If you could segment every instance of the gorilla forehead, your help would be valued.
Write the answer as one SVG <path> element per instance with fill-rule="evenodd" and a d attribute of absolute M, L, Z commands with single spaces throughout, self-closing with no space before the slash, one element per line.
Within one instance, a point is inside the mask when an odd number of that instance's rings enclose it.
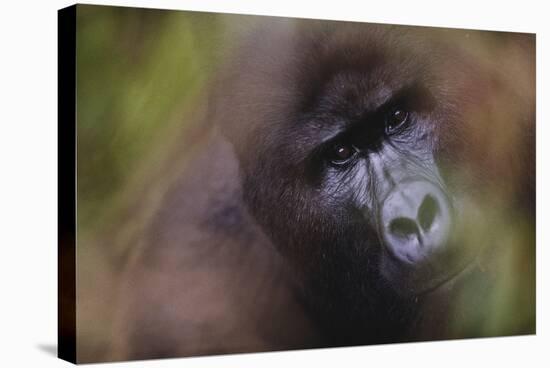
<path fill-rule="evenodd" d="M 427 57 L 422 53 L 427 47 L 418 47 L 420 41 L 409 35 L 401 33 L 398 27 L 381 26 L 359 27 L 350 23 L 337 22 L 335 26 L 327 27 L 314 22 L 302 21 L 295 33 L 301 36 L 277 39 L 278 43 L 291 43 L 290 47 L 274 46 L 282 49 L 278 61 L 266 60 L 259 61 L 265 69 L 263 75 L 276 78 L 285 83 L 285 91 L 278 90 L 278 83 L 271 83 L 270 95 L 273 109 L 285 105 L 278 112 L 277 116 L 282 116 L 280 123 L 273 124 L 266 123 L 260 130 L 268 134 L 271 126 L 277 130 L 276 135 L 280 137 L 283 129 L 297 139 L 304 149 L 308 149 L 346 128 L 348 124 L 357 122 L 388 100 L 393 95 L 401 89 L 417 84 L 428 84 L 435 76 L 429 73 L 432 58 Z M 283 117 L 285 111 L 289 112 Z"/>
<path fill-rule="evenodd" d="M 240 70 L 248 70 L 244 74 L 232 75 L 228 81 L 235 93 L 220 99 L 226 101 L 227 110 L 224 116 L 230 114 L 232 123 L 224 119 L 224 128 L 233 141 L 246 142 L 246 147 L 255 146 L 271 155 L 281 150 L 289 150 L 293 155 L 287 157 L 293 160 L 302 158 L 320 143 L 330 138 L 350 124 L 355 123 L 402 88 L 413 85 L 421 85 L 436 94 L 435 85 L 444 85 L 438 72 L 445 69 L 440 57 L 449 51 L 443 42 L 431 32 L 420 28 L 403 32 L 403 27 L 382 25 L 356 25 L 352 23 L 336 22 L 329 24 L 306 20 L 276 21 L 260 30 L 246 47 L 248 58 L 239 60 Z M 242 150 L 245 155 L 251 151 L 243 146 Z M 454 33 L 446 38 L 458 36 Z"/>
<path fill-rule="evenodd" d="M 303 56 L 305 60 L 301 62 L 301 66 L 295 70 L 296 89 L 301 91 L 303 99 L 301 108 L 307 111 L 320 102 L 325 104 L 334 112 L 350 111 L 350 106 L 352 112 L 362 109 L 372 109 L 393 90 L 400 88 L 404 84 L 412 83 L 419 75 L 418 65 L 409 65 L 409 59 L 415 58 L 414 54 L 400 60 L 387 53 L 377 49 L 366 40 L 357 47 L 349 44 L 338 50 L 332 50 L 324 52 L 321 57 L 313 58 L 306 51 Z"/>

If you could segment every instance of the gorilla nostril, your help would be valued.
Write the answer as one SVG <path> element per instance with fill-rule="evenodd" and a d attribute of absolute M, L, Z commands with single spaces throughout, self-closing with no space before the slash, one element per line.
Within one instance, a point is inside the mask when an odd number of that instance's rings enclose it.
<path fill-rule="evenodd" d="M 430 195 L 426 195 L 418 211 L 417 218 L 418 222 L 422 229 L 426 232 L 431 228 L 434 222 L 440 211 L 439 205 L 436 199 Z"/>
<path fill-rule="evenodd" d="M 392 220 L 389 225 L 389 230 L 393 235 L 404 238 L 408 238 L 412 235 L 418 235 L 418 229 L 417 225 L 415 221 L 411 219 L 403 217 L 401 217 Z"/>

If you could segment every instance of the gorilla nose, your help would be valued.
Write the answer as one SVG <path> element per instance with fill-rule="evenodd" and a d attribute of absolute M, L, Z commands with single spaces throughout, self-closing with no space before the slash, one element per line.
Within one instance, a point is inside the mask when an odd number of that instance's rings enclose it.
<path fill-rule="evenodd" d="M 410 181 L 398 184 L 389 194 L 382 205 L 380 216 L 381 232 L 385 245 L 394 256 L 401 261 L 411 264 L 421 263 L 436 253 L 443 252 L 449 238 L 451 225 L 451 215 L 448 201 L 441 188 L 435 184 L 425 181 Z"/>

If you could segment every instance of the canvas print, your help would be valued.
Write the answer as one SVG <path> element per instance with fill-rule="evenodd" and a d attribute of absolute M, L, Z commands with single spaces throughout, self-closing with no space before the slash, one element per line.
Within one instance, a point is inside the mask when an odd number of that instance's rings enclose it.
<path fill-rule="evenodd" d="M 535 34 L 183 11 L 76 5 L 59 11 L 59 356 L 80 363 L 227 354 L 535 334 Z"/>

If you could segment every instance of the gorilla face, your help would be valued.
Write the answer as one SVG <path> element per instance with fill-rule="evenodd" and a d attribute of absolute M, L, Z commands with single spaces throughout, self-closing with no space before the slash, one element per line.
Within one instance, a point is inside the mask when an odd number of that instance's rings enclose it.
<path fill-rule="evenodd" d="M 237 92 L 228 98 L 223 121 L 225 132 L 232 142 L 240 162 L 246 204 L 282 255 L 292 264 L 307 304 L 322 318 L 330 315 L 331 327 L 367 324 L 380 342 L 393 320 L 397 325 L 407 319 L 408 312 L 395 312 L 396 307 L 412 310 L 418 298 L 436 288 L 465 269 L 483 248 L 499 240 L 492 237 L 494 213 L 514 207 L 518 190 L 525 182 L 518 173 L 532 152 L 525 153 L 526 131 L 533 112 L 527 102 L 532 64 L 501 61 L 499 52 L 516 55 L 521 52 L 522 42 L 511 42 L 512 36 L 486 35 L 474 32 L 392 27 L 335 23 L 331 25 L 302 21 L 297 26 L 280 20 L 259 35 L 249 44 L 250 56 L 238 69 L 243 71 L 225 81 Z M 508 73 L 519 73 L 515 80 L 507 79 Z M 385 320 L 377 331 L 376 319 Z M 488 45 L 496 46 L 493 51 L 486 51 Z"/>

